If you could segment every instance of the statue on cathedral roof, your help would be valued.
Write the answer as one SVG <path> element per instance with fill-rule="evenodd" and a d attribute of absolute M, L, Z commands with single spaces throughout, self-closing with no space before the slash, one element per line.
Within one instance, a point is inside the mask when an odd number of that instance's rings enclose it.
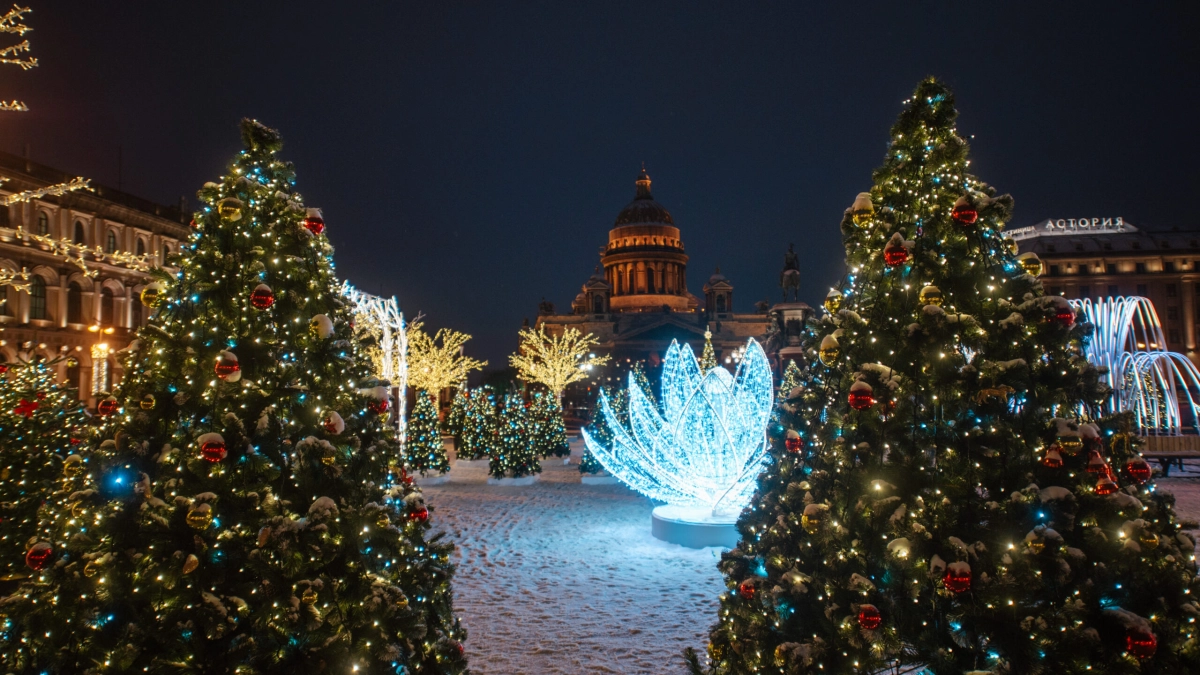
<path fill-rule="evenodd" d="M 783 294 L 784 302 L 788 302 L 789 290 L 792 291 L 795 301 L 799 302 L 800 276 L 799 261 L 798 256 L 794 250 L 794 244 L 789 243 L 789 247 L 785 255 L 784 268 L 780 276 L 780 284 Z"/>

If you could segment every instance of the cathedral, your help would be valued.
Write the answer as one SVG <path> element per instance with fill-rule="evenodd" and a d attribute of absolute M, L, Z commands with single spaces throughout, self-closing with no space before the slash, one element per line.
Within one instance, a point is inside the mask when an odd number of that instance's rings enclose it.
<path fill-rule="evenodd" d="M 612 364 L 583 388 L 620 383 L 626 371 L 641 362 L 652 382 L 657 382 L 661 359 L 673 339 L 690 345 L 698 358 L 704 350 L 706 335 L 711 341 L 719 363 L 734 371 L 749 337 L 763 342 L 773 330 L 778 333 L 780 318 L 762 301 L 753 313 L 734 312 L 732 282 L 717 270 L 702 286 L 703 300 L 689 292 L 687 278 L 688 257 L 679 229 L 669 211 L 656 200 L 651 191 L 651 179 L 643 168 L 635 183 L 635 198 L 619 212 L 600 253 L 600 262 L 571 305 L 571 314 L 557 314 L 552 304 L 542 301 L 535 326 L 558 335 L 568 328 L 595 335 L 600 342 L 595 352 L 611 355 Z M 803 321 L 812 310 L 802 303 L 792 303 L 803 308 L 797 316 Z M 567 399 L 582 400 L 589 391 L 580 391 Z"/>

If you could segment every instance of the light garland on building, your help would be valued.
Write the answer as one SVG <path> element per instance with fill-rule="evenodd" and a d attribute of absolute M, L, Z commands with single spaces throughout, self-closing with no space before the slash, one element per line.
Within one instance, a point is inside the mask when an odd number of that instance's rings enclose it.
<path fill-rule="evenodd" d="M 606 396 L 601 392 L 600 404 L 608 427 L 613 433 L 611 445 L 600 444 L 586 429 L 582 432 L 588 449 L 607 471 L 630 487 L 658 501 L 693 511 L 698 520 L 711 516 L 735 516 L 748 502 L 767 454 L 766 426 L 773 403 L 773 385 L 770 364 L 760 345 L 752 339 L 747 342 L 746 355 L 734 376 L 718 365 L 704 375 L 689 345 L 672 342 L 665 356 L 662 377 L 662 412 L 653 404 L 630 375 L 629 385 L 629 425 L 623 424 L 614 413 Z"/>

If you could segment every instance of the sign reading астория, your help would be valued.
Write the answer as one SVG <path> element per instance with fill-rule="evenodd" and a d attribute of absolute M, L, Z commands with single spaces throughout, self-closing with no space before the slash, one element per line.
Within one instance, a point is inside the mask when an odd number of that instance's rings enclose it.
<path fill-rule="evenodd" d="M 1113 218 L 1090 218 L 1050 219 L 1036 225 L 1010 230 L 1005 233 L 1012 239 L 1017 240 L 1046 236 L 1060 236 L 1086 234 L 1111 234 L 1137 232 L 1137 228 L 1124 221 L 1122 217 Z"/>

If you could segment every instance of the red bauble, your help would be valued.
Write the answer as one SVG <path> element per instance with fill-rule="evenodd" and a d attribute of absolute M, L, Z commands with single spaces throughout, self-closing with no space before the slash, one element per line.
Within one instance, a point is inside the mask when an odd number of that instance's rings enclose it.
<path fill-rule="evenodd" d="M 1126 472 L 1139 483 L 1143 483 L 1150 479 L 1152 475 L 1152 470 L 1149 464 L 1140 458 L 1134 458 L 1126 462 L 1125 467 Z"/>
<path fill-rule="evenodd" d="M 1099 451 L 1092 449 L 1089 453 L 1089 458 L 1086 467 L 1086 472 L 1098 474 L 1102 473 L 1107 474 L 1108 466 Z"/>
<path fill-rule="evenodd" d="M 30 401 L 22 398 L 14 410 L 14 414 L 22 415 L 26 418 L 30 418 L 39 406 L 38 401 Z"/>
<path fill-rule="evenodd" d="M 801 438 L 797 437 L 789 437 L 785 439 L 785 447 L 788 452 L 795 453 L 799 452 L 801 450 L 803 443 Z"/>
<path fill-rule="evenodd" d="M 97 405 L 97 411 L 99 415 L 106 416 L 111 415 L 117 412 L 119 408 L 119 403 L 114 397 L 109 397 L 100 401 Z"/>
<path fill-rule="evenodd" d="M 969 566 L 963 563 L 952 563 L 949 567 L 943 578 L 944 585 L 949 590 L 955 593 L 962 593 L 968 591 L 971 587 L 972 575 Z"/>
<path fill-rule="evenodd" d="M 1060 310 L 1056 312 L 1054 320 L 1061 325 L 1067 328 L 1071 328 L 1074 325 L 1076 318 L 1075 312 L 1071 310 Z"/>
<path fill-rule="evenodd" d="M 53 547 L 49 542 L 43 541 L 39 541 L 32 546 L 28 551 L 25 558 L 26 565 L 31 569 L 37 571 L 45 569 L 49 564 L 53 556 Z"/>
<path fill-rule="evenodd" d="M 389 404 L 387 399 L 383 399 L 381 400 L 376 400 L 372 401 L 368 404 L 368 408 L 372 411 L 378 414 L 381 414 L 387 411 Z"/>
<path fill-rule="evenodd" d="M 1146 659 L 1151 657 L 1155 654 L 1157 647 L 1157 640 L 1155 635 L 1150 632 L 1135 629 L 1131 629 L 1127 635 L 1126 640 L 1126 647 L 1128 652 L 1140 659 Z"/>
<path fill-rule="evenodd" d="M 35 397 L 39 400 L 43 400 L 46 398 L 46 394 L 40 391 L 35 393 Z"/>
<path fill-rule="evenodd" d="M 2 374 L 7 373 L 7 372 L 9 368 L 6 364 L 0 364 L 0 374 Z"/>
<path fill-rule="evenodd" d="M 748 579 L 739 584 L 738 589 L 740 595 L 747 600 L 754 598 L 755 591 L 754 580 Z"/>
<path fill-rule="evenodd" d="M 209 441 L 202 444 L 201 449 L 201 454 L 204 459 L 210 462 L 215 463 L 224 459 L 227 455 L 226 444 L 222 441 Z"/>
<path fill-rule="evenodd" d="M 410 520 L 417 522 L 425 522 L 429 516 L 429 512 L 427 508 L 423 506 L 409 513 Z"/>
<path fill-rule="evenodd" d="M 1110 495 L 1114 493 L 1119 489 L 1116 483 L 1112 481 L 1107 472 L 1101 475 L 1101 476 L 1096 485 L 1095 490 L 1096 493 L 1103 496 Z"/>
<path fill-rule="evenodd" d="M 952 212 L 953 219 L 960 225 L 970 225 L 976 223 L 978 216 L 978 212 L 974 207 L 968 204 L 960 203 L 955 206 Z"/>
<path fill-rule="evenodd" d="M 270 308 L 275 302 L 275 296 L 271 288 L 265 284 L 259 284 L 252 292 L 250 298 L 252 306 L 259 310 L 265 310 Z"/>
<path fill-rule="evenodd" d="M 858 617 L 858 622 L 861 628 L 865 630 L 876 630 L 882 623 L 882 617 L 880 612 L 877 607 L 871 604 L 865 604 L 860 606 Z"/>
<path fill-rule="evenodd" d="M 322 216 L 310 215 L 305 218 L 302 224 L 307 229 L 314 235 L 320 235 L 325 229 L 325 224 Z"/>
<path fill-rule="evenodd" d="M 221 356 L 216 360 L 214 367 L 214 371 L 217 376 L 223 380 L 226 380 L 236 373 L 240 372 L 240 365 L 236 357 L 227 352 L 223 352 Z"/>
<path fill-rule="evenodd" d="M 870 389 L 864 390 L 852 390 L 849 395 L 848 400 L 850 406 L 856 410 L 864 410 L 869 408 L 874 405 L 875 400 Z"/>
<path fill-rule="evenodd" d="M 899 245 L 890 243 L 885 247 L 883 255 L 885 262 L 888 266 L 894 267 L 902 265 L 908 261 L 909 255 L 908 249 L 901 244 Z"/>
<path fill-rule="evenodd" d="M 189 223 L 190 227 L 194 229 L 198 227 L 197 222 L 195 218 L 192 218 Z"/>

